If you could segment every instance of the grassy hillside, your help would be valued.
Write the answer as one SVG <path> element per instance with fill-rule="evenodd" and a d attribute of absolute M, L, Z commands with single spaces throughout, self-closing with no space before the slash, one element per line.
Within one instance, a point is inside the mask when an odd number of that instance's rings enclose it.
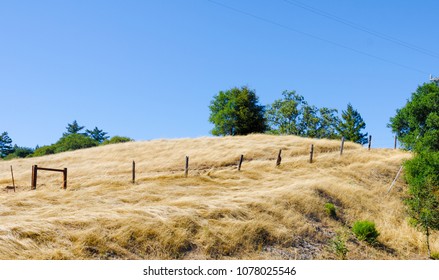
<path fill-rule="evenodd" d="M 11 184 L 9 165 L 13 165 L 18 189 L 16 193 L 0 191 L 0 259 L 332 259 L 337 258 L 330 246 L 332 239 L 339 234 L 346 242 L 348 259 L 422 259 L 426 255 L 423 236 L 407 224 L 402 198 L 406 187 L 400 178 L 390 194 L 386 193 L 403 160 L 411 155 L 398 150 L 374 149 L 370 151 L 356 144 L 346 143 L 343 156 L 339 155 L 339 141 L 305 139 L 292 136 L 251 135 L 243 137 L 205 138 L 135 142 L 93 148 L 44 157 L 0 162 L 0 184 L 1 188 Z M 354 220 L 373 220 L 381 234 L 375 247 L 359 241 L 349 232 Z M 39 170 L 37 191 L 30 191 L 31 168 L 33 164 L 53 168 L 68 168 L 68 190 L 62 190 L 62 174 Z M 332 218 L 324 211 L 327 201 L 337 206 L 337 219 Z M 135 159 L 137 167 L 137 183 L 131 184 L 131 164 Z M 190 156 L 190 169 L 188 178 L 184 178 L 185 155 Z M 433 251 L 439 251 L 439 237 L 437 233 L 431 237 Z M 308 163 L 310 143 L 315 145 L 314 163 Z M 241 171 L 235 169 L 241 153 L 246 157 Z M 283 149 L 281 166 L 275 167 L 278 149 Z"/>

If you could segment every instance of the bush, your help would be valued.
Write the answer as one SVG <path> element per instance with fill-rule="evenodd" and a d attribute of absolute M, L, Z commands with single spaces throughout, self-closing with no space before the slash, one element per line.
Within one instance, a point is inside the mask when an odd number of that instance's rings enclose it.
<path fill-rule="evenodd" d="M 119 136 L 115 136 L 109 139 L 110 140 L 105 140 L 102 144 L 102 145 L 113 144 L 128 142 L 134 141 L 134 140 L 128 137 Z"/>
<path fill-rule="evenodd" d="M 29 156 L 35 151 L 31 148 L 25 147 L 20 147 L 16 145 L 13 148 L 13 152 L 6 157 L 5 159 L 10 160 L 8 159 L 24 158 Z"/>
<path fill-rule="evenodd" d="M 35 150 L 35 151 L 32 156 L 37 157 L 46 155 L 55 154 L 56 145 L 51 145 L 49 146 L 43 146 Z"/>
<path fill-rule="evenodd" d="M 335 208 L 334 204 L 330 203 L 326 203 L 325 206 L 326 213 L 330 216 L 330 217 L 335 219 L 337 217 L 336 212 L 336 206 Z"/>
<path fill-rule="evenodd" d="M 359 221 L 355 222 L 352 228 L 353 233 L 354 233 L 358 240 L 368 242 L 369 244 L 373 244 L 375 243 L 378 236 L 379 236 L 379 232 L 376 230 L 375 225 L 373 222 L 365 220 L 366 221 Z"/>
<path fill-rule="evenodd" d="M 56 144 L 55 154 L 56 153 L 64 152 L 67 151 L 71 151 L 86 148 L 93 147 L 98 145 L 97 141 L 87 136 L 80 134 L 69 134 L 71 135 L 63 136 Z"/>
<path fill-rule="evenodd" d="M 439 252 L 434 252 L 436 253 L 431 253 L 431 254 L 430 258 L 434 260 L 439 260 Z"/>

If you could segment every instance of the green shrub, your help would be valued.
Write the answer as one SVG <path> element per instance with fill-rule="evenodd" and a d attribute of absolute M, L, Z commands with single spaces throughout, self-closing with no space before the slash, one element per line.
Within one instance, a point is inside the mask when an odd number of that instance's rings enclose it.
<path fill-rule="evenodd" d="M 55 153 L 65 152 L 66 151 L 71 151 L 86 148 L 93 147 L 98 145 L 97 141 L 89 137 L 82 134 L 68 134 L 70 135 L 63 136 L 56 144 L 56 145 Z"/>
<path fill-rule="evenodd" d="M 345 260 L 348 252 L 349 251 L 346 246 L 345 241 L 340 235 L 341 234 L 337 234 L 331 241 L 331 246 L 335 253 L 339 259 Z"/>
<path fill-rule="evenodd" d="M 435 253 L 431 253 L 431 257 L 430 258 L 434 260 L 439 260 L 439 252 L 433 252 Z"/>
<path fill-rule="evenodd" d="M 365 220 L 366 221 L 356 221 L 353 226 L 352 229 L 353 233 L 354 233 L 358 240 L 368 242 L 369 244 L 373 244 L 375 243 L 378 236 L 379 236 L 379 232 L 376 230 L 375 225 L 373 222 Z"/>
<path fill-rule="evenodd" d="M 332 218 L 336 218 L 337 217 L 336 210 L 336 206 L 335 208 L 334 204 L 330 203 L 326 203 L 325 206 L 326 213 Z"/>
<path fill-rule="evenodd" d="M 128 142 L 134 141 L 134 140 L 128 137 L 119 136 L 115 136 L 111 138 L 108 140 L 106 140 L 101 144 L 105 145 L 110 144 L 114 144 Z"/>
<path fill-rule="evenodd" d="M 41 156 L 53 154 L 55 154 L 56 145 L 51 145 L 49 146 L 43 146 L 35 150 L 35 151 L 32 156 L 36 157 Z"/>

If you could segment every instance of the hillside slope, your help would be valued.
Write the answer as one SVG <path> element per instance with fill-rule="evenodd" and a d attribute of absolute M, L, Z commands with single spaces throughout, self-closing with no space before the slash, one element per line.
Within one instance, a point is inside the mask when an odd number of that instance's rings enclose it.
<path fill-rule="evenodd" d="M 9 165 L 13 165 L 17 192 L 0 191 L 0 259 L 331 259 L 338 258 L 329 245 L 336 234 L 346 241 L 348 259 L 422 259 L 426 255 L 423 236 L 407 224 L 402 198 L 406 186 L 401 178 L 389 194 L 385 194 L 402 163 L 410 154 L 398 150 L 374 149 L 370 151 L 354 143 L 346 143 L 343 155 L 339 154 L 340 141 L 307 139 L 291 136 L 250 135 L 241 137 L 207 138 L 145 141 L 111 145 L 43 157 L 0 162 L 0 187 L 11 184 Z M 375 221 L 380 234 L 376 247 L 357 240 L 349 231 L 354 221 L 364 219 Z M 35 165 L 52 168 L 68 168 L 68 189 L 62 190 L 62 174 L 39 170 L 37 191 L 30 191 L 31 167 Z M 337 206 L 337 220 L 328 216 L 324 206 L 329 201 Z M 190 169 L 188 178 L 184 177 L 185 155 L 190 156 Z M 439 237 L 436 233 L 432 238 L 432 251 L 439 251 Z M 131 183 L 132 160 L 136 161 L 136 184 Z M 309 164 L 309 149 L 311 142 L 315 146 L 314 162 Z M 281 166 L 274 167 L 279 149 L 283 149 Z M 236 165 L 242 153 L 245 159 L 241 171 L 237 171 Z"/>

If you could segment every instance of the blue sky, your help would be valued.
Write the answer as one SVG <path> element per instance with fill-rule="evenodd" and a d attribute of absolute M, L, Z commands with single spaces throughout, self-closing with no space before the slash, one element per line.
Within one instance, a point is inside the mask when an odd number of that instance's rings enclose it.
<path fill-rule="evenodd" d="M 393 137 L 386 125 L 397 109 L 403 106 L 417 86 L 427 82 L 429 73 L 439 77 L 439 63 L 437 27 L 437 2 L 430 0 L 408 1 L 370 1 L 276 0 L 235 1 L 229 0 L 170 0 L 120 1 L 98 0 L 42 1 L 0 1 L 0 131 L 7 131 L 16 144 L 29 147 L 54 143 L 60 138 L 66 126 L 74 120 L 90 129 L 96 126 L 112 135 L 128 136 L 138 140 L 208 136 L 212 126 L 208 121 L 210 100 L 221 90 L 246 85 L 255 90 L 262 104 L 266 105 L 279 98 L 283 90 L 295 90 L 313 105 L 335 108 L 341 111 L 350 102 L 360 113 L 367 124 L 366 131 L 373 135 L 374 147 L 393 147 Z M 374 36 L 372 30 L 401 41 L 396 43 Z M 355 24 L 353 28 L 339 21 Z M 367 28 L 367 32 L 360 31 L 359 26 Z M 413 46 L 421 47 L 427 51 L 419 51 Z M 307 8 L 300 7 L 300 3 L 306 3 Z"/>

